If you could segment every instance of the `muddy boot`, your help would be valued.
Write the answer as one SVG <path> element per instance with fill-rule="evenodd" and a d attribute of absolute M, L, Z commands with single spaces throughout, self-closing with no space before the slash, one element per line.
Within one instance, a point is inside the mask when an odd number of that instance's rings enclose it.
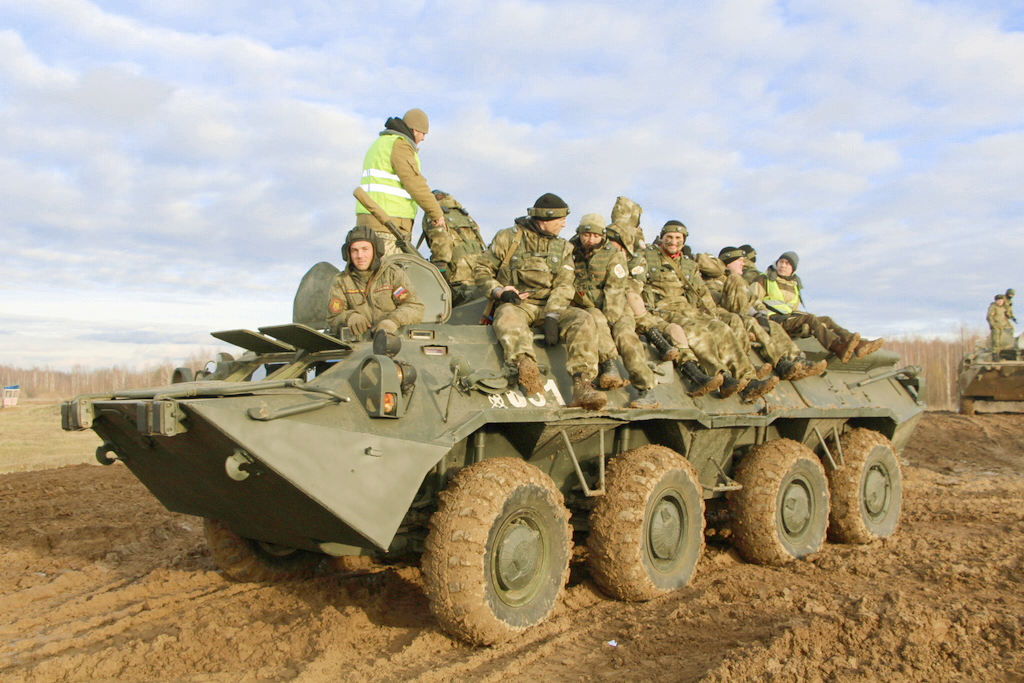
<path fill-rule="evenodd" d="M 855 349 L 854 356 L 859 359 L 877 351 L 881 348 L 885 339 L 879 338 L 874 340 L 860 340 Z"/>
<path fill-rule="evenodd" d="M 773 367 L 770 363 L 766 362 L 756 369 L 756 379 L 761 380 L 766 378 L 772 373 Z"/>
<path fill-rule="evenodd" d="M 601 361 L 599 365 L 599 373 L 597 381 L 598 386 L 604 390 L 612 389 L 624 386 L 628 382 L 619 375 L 614 360 L 610 359 L 609 360 Z"/>
<path fill-rule="evenodd" d="M 713 376 L 709 376 L 704 373 L 694 361 L 686 361 L 680 368 L 682 374 L 690 380 L 695 385 L 694 389 L 687 392 L 689 396 L 694 397 L 702 396 L 707 394 L 721 386 L 724 378 L 720 373 Z"/>
<path fill-rule="evenodd" d="M 738 379 L 725 372 L 723 382 L 719 390 L 720 398 L 728 398 L 745 389 L 751 380 L 748 378 L 742 379 Z"/>
<path fill-rule="evenodd" d="M 639 392 L 638 397 L 629 403 L 628 408 L 633 409 L 648 409 L 652 410 L 660 407 L 660 402 L 657 401 L 652 397 L 653 389 L 647 389 Z"/>
<path fill-rule="evenodd" d="M 779 382 L 779 378 L 774 375 L 764 380 L 752 380 L 747 385 L 740 393 L 740 397 L 744 403 L 751 402 L 762 397 L 772 391 Z"/>
<path fill-rule="evenodd" d="M 518 363 L 518 383 L 522 388 L 525 395 L 529 396 L 544 393 L 544 388 L 539 369 L 535 361 L 528 356 L 524 356 Z"/>
<path fill-rule="evenodd" d="M 850 338 L 844 341 L 841 340 L 834 343 L 829 350 L 837 356 L 842 363 L 847 363 L 852 357 L 860 341 L 860 337 L 859 333 L 854 333 Z"/>
<path fill-rule="evenodd" d="M 652 346 L 657 350 L 662 361 L 674 361 L 679 358 L 679 350 L 673 346 L 659 330 L 652 328 L 645 333 L 645 335 Z"/>
<path fill-rule="evenodd" d="M 573 391 L 572 400 L 568 407 L 580 407 L 591 411 L 595 411 L 599 410 L 605 406 L 606 400 L 605 396 L 596 390 L 590 381 L 585 379 L 580 375 L 573 375 Z"/>
<path fill-rule="evenodd" d="M 797 381 L 808 377 L 820 375 L 827 368 L 827 362 L 824 360 L 814 363 L 804 358 L 797 358 L 793 359 L 781 359 L 776 365 L 775 370 L 781 379 L 791 381 Z"/>

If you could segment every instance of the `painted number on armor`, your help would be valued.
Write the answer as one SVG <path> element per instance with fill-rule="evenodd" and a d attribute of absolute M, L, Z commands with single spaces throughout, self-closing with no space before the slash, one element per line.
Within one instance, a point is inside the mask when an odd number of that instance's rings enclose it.
<path fill-rule="evenodd" d="M 545 392 L 536 396 L 525 397 L 518 389 L 509 391 L 502 395 L 493 395 L 489 396 L 492 408 L 525 408 L 531 405 L 535 407 L 544 407 L 547 403 L 547 394 L 551 394 L 558 406 L 566 405 L 554 379 L 548 379 L 544 386 Z"/>

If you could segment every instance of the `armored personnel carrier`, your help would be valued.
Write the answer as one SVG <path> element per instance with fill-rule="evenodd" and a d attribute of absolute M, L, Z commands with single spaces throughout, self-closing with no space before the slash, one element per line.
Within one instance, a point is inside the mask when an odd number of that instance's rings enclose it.
<path fill-rule="evenodd" d="M 61 406 L 66 430 L 94 429 L 104 441 L 96 456 L 105 465 L 120 460 L 169 510 L 203 517 L 212 558 L 227 575 L 244 582 L 306 577 L 328 555 L 419 556 L 432 611 L 445 631 L 474 645 L 501 642 L 549 618 L 564 590 L 575 543 L 586 544 L 591 577 L 615 599 L 643 601 L 683 587 L 691 580 L 705 548 L 705 515 L 727 520 L 732 540 L 748 561 L 778 565 L 820 550 L 827 536 L 839 542 L 862 543 L 894 533 L 901 511 L 902 481 L 898 456 L 924 410 L 916 367 L 898 367 L 899 356 L 883 350 L 844 365 L 834 362 L 823 375 L 780 386 L 755 404 L 711 394 L 692 399 L 671 363 L 656 363 L 658 410 L 626 410 L 635 393 L 631 386 L 611 390 L 605 411 L 591 412 L 565 406 L 571 387 L 562 347 L 536 349 L 545 378 L 543 395 L 524 396 L 504 372 L 501 349 L 490 326 L 480 325 L 483 299 L 450 309 L 450 292 L 434 267 L 416 257 L 394 256 L 392 266 L 404 268 L 428 307 L 425 321 L 370 340 L 323 335 L 328 287 L 337 269 L 324 262 L 312 268 L 298 288 L 292 324 L 213 333 L 216 338 L 239 347 L 238 354 L 221 354 L 197 375 L 181 368 L 170 386 L 79 396 Z M 797 342 L 813 361 L 829 356 L 812 338 Z"/>
<path fill-rule="evenodd" d="M 1021 335 L 1015 339 L 1012 347 L 995 352 L 988 348 L 980 347 L 965 355 L 961 362 L 958 383 L 960 395 L 960 412 L 969 416 L 977 413 L 1024 412 L 1024 353 Z"/>

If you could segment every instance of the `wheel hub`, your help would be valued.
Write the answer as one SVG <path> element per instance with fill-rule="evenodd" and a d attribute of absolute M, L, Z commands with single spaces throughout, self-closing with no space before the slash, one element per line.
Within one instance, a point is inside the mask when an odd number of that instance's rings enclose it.
<path fill-rule="evenodd" d="M 812 516 L 812 503 L 810 493 L 803 481 L 796 480 L 789 483 L 784 492 L 781 514 L 783 525 L 787 534 L 791 536 L 797 536 L 806 529 Z"/>
<path fill-rule="evenodd" d="M 889 492 L 890 488 L 888 474 L 877 464 L 868 469 L 864 480 L 863 495 L 863 501 L 868 515 L 873 518 L 877 518 L 885 513 L 888 506 Z"/>
<path fill-rule="evenodd" d="M 657 502 L 652 511 L 651 521 L 649 529 L 649 541 L 651 552 L 658 559 L 667 560 L 675 557 L 681 541 L 683 525 L 682 514 L 679 508 L 672 499 L 664 498 Z"/>
<path fill-rule="evenodd" d="M 508 529 L 496 547 L 496 578 L 503 589 L 509 591 L 521 591 L 529 586 L 535 575 L 540 562 L 542 550 L 541 536 L 539 532 L 523 521 L 519 521 Z"/>

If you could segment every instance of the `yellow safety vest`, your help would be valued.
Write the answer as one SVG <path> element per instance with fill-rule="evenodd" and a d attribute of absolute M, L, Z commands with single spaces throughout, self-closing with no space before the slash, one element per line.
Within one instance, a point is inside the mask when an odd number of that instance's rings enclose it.
<path fill-rule="evenodd" d="M 394 134 L 383 134 L 376 139 L 367 152 L 364 158 L 361 186 L 378 205 L 391 217 L 414 219 L 416 215 L 418 206 L 411 196 L 403 187 L 400 179 L 391 163 L 392 150 L 399 136 Z M 370 213 L 367 209 L 357 202 L 356 213 Z M 414 148 L 414 154 L 417 170 L 421 167 L 418 156 Z"/>
<path fill-rule="evenodd" d="M 800 298 L 798 285 L 794 282 L 789 282 L 793 288 L 792 297 L 788 302 L 786 299 L 787 292 L 783 292 L 776 279 L 767 279 L 766 284 L 766 295 L 763 300 L 765 304 L 775 311 L 782 314 L 790 314 L 799 306 Z"/>

